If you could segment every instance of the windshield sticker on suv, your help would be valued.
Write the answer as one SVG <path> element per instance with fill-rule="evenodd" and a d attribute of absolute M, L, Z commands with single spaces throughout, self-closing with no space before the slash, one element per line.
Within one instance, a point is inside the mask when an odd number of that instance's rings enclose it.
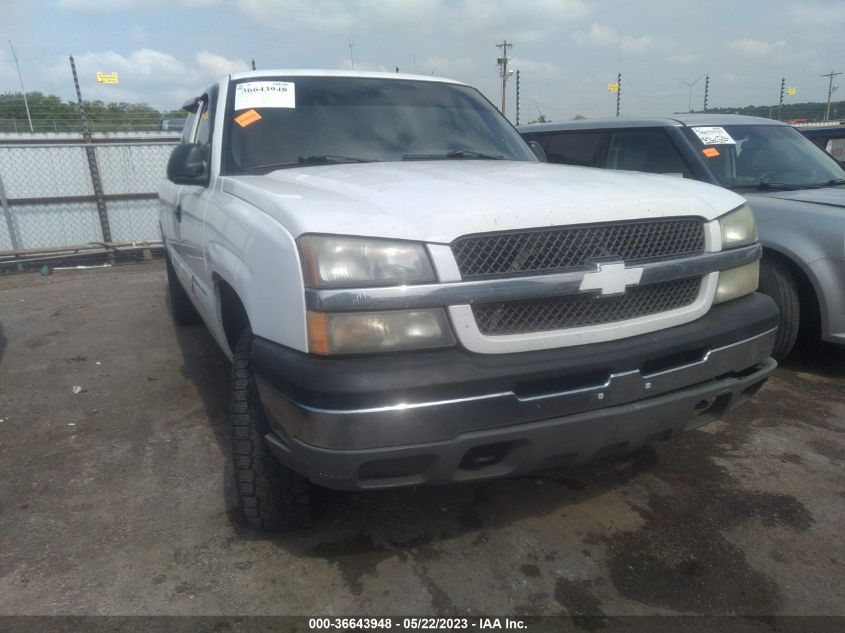
<path fill-rule="evenodd" d="M 704 145 L 720 145 L 735 144 L 735 141 L 723 127 L 691 127 L 692 130 Z"/>
<path fill-rule="evenodd" d="M 238 84 L 235 89 L 235 102 L 234 109 L 237 111 L 252 108 L 295 108 L 295 84 L 291 82 L 269 81 L 257 81 Z"/>
<path fill-rule="evenodd" d="M 234 122 L 238 124 L 240 127 L 244 128 L 258 121 L 262 120 L 263 117 L 254 109 L 250 109 L 234 118 Z"/>

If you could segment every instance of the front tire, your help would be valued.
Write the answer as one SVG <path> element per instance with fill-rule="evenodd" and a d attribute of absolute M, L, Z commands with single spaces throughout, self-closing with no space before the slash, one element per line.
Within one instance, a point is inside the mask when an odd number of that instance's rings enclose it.
<path fill-rule="evenodd" d="M 769 296 L 774 300 L 780 311 L 777 336 L 772 356 L 777 360 L 781 360 L 787 357 L 794 348 L 800 328 L 800 305 L 798 289 L 794 275 L 784 263 L 776 259 L 763 257 L 760 268 L 760 291 Z"/>
<path fill-rule="evenodd" d="M 232 426 L 232 449 L 237 489 L 243 511 L 250 526 L 260 530 L 273 531 L 307 524 L 310 519 L 310 481 L 280 464 L 270 451 L 264 438 L 270 431 L 264 417 L 250 363 L 250 351 L 253 337 L 248 327 L 241 335 L 234 348 L 232 371 L 232 388 L 230 414 Z"/>

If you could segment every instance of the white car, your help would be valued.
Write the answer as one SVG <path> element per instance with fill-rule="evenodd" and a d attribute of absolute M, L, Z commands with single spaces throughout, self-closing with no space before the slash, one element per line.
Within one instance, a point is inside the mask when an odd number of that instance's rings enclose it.
<path fill-rule="evenodd" d="M 232 362 L 232 449 L 238 489 L 246 516 L 257 527 L 273 529 L 307 520 L 310 485 L 362 489 L 458 482 L 505 476 L 627 451 L 705 424 L 756 392 L 776 365 L 771 356 L 778 311 L 770 299 L 756 292 L 760 251 L 753 216 L 739 195 L 713 186 L 679 179 L 544 165 L 501 114 L 474 88 L 450 80 L 398 74 L 281 70 L 231 74 L 185 105 L 190 114 L 182 142 L 173 152 L 160 196 L 172 312 L 180 324 L 202 319 Z"/>

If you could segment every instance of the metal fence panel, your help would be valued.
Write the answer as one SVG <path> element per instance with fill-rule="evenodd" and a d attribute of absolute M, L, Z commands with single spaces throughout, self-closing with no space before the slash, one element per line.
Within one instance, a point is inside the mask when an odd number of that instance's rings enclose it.
<path fill-rule="evenodd" d="M 173 143 L 165 143 L 124 144 L 97 145 L 95 150 L 105 195 L 156 192 L 159 183 L 165 176 L 165 168 L 173 147 Z"/>
<path fill-rule="evenodd" d="M 95 202 L 90 203 L 58 203 L 30 205 L 13 208 L 13 223 L 22 249 L 61 247 L 103 241 Z"/>
<path fill-rule="evenodd" d="M 153 199 L 149 200 L 115 200 L 106 202 L 113 241 L 118 242 L 156 242 L 161 239 L 159 227 L 159 205 L 158 200 Z"/>
<path fill-rule="evenodd" d="M 0 175 L 3 179 L 6 195 L 9 199 L 82 196 L 93 195 L 92 183 L 86 162 L 84 148 L 80 146 L 54 147 L 36 146 L 3 146 L 0 150 Z"/>
<path fill-rule="evenodd" d="M 31 134 L 0 134 L 0 199 L 2 215 L 0 226 L 0 250 L 5 252 L 41 248 L 59 248 L 103 241 L 106 221 L 113 242 L 159 242 L 157 188 L 165 175 L 167 161 L 173 148 L 178 142 L 178 135 L 165 133 L 114 133 L 95 135 L 89 144 L 81 136 L 70 134 Z M 99 177 L 102 189 L 100 194 L 93 185 L 93 176 Z M 95 161 L 88 161 L 87 148 L 93 148 Z M 98 216 L 98 203 L 105 207 L 104 217 Z"/>

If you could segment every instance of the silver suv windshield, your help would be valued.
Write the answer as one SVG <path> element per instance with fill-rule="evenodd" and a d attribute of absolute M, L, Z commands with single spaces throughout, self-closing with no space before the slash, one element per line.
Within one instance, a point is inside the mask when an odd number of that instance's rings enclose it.
<path fill-rule="evenodd" d="M 535 156 L 508 121 L 475 89 L 455 84 L 418 80 L 347 77 L 291 76 L 241 80 L 231 85 L 226 114 L 224 173 L 260 173 L 297 166 L 382 161 L 463 160 L 503 160 L 536 161 Z"/>
<path fill-rule="evenodd" d="M 722 185 L 729 188 L 786 189 L 814 188 L 845 184 L 845 171 L 830 157 L 792 127 L 779 125 L 727 125 L 720 128 L 691 127 L 685 131 L 704 157 L 710 170 Z M 707 133 L 715 129 L 727 132 L 727 138 L 718 132 L 715 136 Z M 706 140 L 718 140 L 716 144 L 703 142 L 702 137 Z M 729 139 L 734 142 L 721 142 Z"/>

